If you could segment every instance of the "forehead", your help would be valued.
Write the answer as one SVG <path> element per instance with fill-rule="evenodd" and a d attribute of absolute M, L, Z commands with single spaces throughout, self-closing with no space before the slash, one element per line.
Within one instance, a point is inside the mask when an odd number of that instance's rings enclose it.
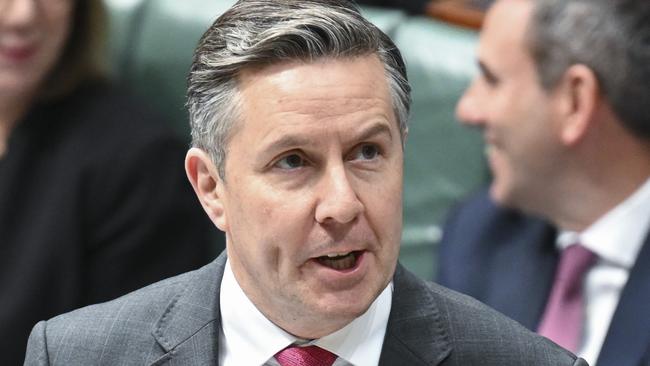
<path fill-rule="evenodd" d="M 273 85 L 289 92 L 294 90 L 303 88 L 304 83 L 308 83 L 315 87 L 328 87 L 334 85 L 329 77 L 341 75 L 351 79 L 355 83 L 360 80 L 364 82 L 369 81 L 377 85 L 385 84 L 383 66 L 377 55 L 372 54 L 358 56 L 342 57 L 338 58 L 332 57 L 324 57 L 309 61 L 296 60 L 255 67 L 246 68 L 239 75 L 239 83 L 241 91 L 254 86 Z"/>
<path fill-rule="evenodd" d="M 269 118 L 268 122 L 287 122 L 292 119 L 321 121 L 328 118 L 336 118 L 347 114 L 365 111 L 369 109 L 389 109 L 391 119 L 395 120 L 387 81 L 383 66 L 375 54 L 350 58 L 334 59 L 329 58 L 308 62 L 297 62 L 283 63 L 256 69 L 245 70 L 239 77 L 239 88 L 241 97 L 243 120 L 249 123 L 254 121 L 247 121 L 253 115 L 259 117 L 261 112 L 271 115 L 285 115 L 289 120 Z"/>
<path fill-rule="evenodd" d="M 525 39 L 533 8 L 533 2 L 529 0 L 498 0 L 490 9 L 486 17 L 480 37 L 478 52 L 480 60 L 498 60 L 502 62 L 515 62 L 529 58 L 529 53 L 526 47 Z"/>

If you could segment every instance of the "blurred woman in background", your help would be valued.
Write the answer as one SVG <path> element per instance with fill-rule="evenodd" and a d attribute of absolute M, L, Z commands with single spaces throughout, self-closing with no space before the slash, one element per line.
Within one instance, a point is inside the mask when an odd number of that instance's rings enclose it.
<path fill-rule="evenodd" d="M 0 0 L 0 340 L 0 360 L 7 365 L 21 365 L 29 331 L 36 322 L 84 305 L 110 299 L 159 279 L 195 268 L 209 261 L 216 251 L 214 237 L 216 233 L 194 196 L 182 170 L 186 145 L 161 121 L 105 82 L 103 62 L 105 19 L 101 0 Z"/>

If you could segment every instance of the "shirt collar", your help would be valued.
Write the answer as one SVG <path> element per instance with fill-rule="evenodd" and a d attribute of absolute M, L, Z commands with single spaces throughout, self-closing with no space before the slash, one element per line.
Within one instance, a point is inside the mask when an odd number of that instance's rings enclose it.
<path fill-rule="evenodd" d="M 557 244 L 561 251 L 568 246 L 578 242 L 598 255 L 599 259 L 610 262 L 615 265 L 631 269 L 635 262 L 646 236 L 650 230 L 650 178 L 630 196 L 600 218 L 581 233 L 563 231 L 558 235 Z"/>
<path fill-rule="evenodd" d="M 338 331 L 316 340 L 310 341 L 301 340 L 284 331 L 269 320 L 260 312 L 245 294 L 237 282 L 227 260 L 221 285 L 220 303 L 223 338 L 220 342 L 221 352 L 225 352 L 229 364 L 240 365 L 262 365 L 279 351 L 294 343 L 319 346 L 335 354 L 339 357 L 356 366 L 378 365 L 391 307 L 393 286 L 392 281 L 374 301 L 366 312 Z"/>

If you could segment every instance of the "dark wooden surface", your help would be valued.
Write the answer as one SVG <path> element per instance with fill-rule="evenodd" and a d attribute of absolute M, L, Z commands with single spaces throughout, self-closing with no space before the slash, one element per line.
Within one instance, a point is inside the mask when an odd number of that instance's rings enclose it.
<path fill-rule="evenodd" d="M 473 29 L 480 29 L 486 12 L 493 0 L 433 0 L 427 5 L 426 14 L 434 18 L 438 19 L 461 26 Z"/>

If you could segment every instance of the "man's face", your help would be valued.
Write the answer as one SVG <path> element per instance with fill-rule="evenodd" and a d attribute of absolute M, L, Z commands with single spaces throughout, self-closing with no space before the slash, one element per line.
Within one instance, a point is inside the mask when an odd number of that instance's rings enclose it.
<path fill-rule="evenodd" d="M 493 199 L 501 204 L 522 208 L 536 207 L 544 198 L 544 184 L 553 173 L 552 167 L 558 156 L 559 141 L 554 132 L 553 106 L 555 102 L 552 95 L 542 89 L 533 61 L 527 48 L 524 38 L 534 2 L 527 0 L 500 0 L 489 11 L 480 37 L 478 55 L 481 72 L 474 80 L 459 102 L 457 108 L 457 115 L 464 123 L 483 128 L 487 154 L 493 177 L 490 193 Z"/>
<path fill-rule="evenodd" d="M 217 225 L 227 233 L 228 254 L 235 277 L 249 298 L 268 318 L 286 330 L 300 337 L 315 338 L 337 330 L 365 311 L 392 278 L 398 254 L 402 224 L 402 146 L 383 67 L 375 55 L 349 59 L 283 64 L 245 72 L 240 76 L 241 120 L 229 142 L 225 170 L 225 182 L 218 180 L 217 188 L 223 205 L 223 214 Z"/>

